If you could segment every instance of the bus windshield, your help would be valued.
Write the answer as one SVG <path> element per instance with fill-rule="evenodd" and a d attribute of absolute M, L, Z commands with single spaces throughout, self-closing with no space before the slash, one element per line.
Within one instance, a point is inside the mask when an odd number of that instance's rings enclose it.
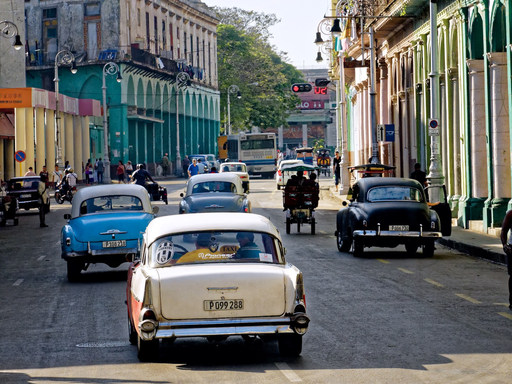
<path fill-rule="evenodd" d="M 246 150 L 265 149 L 270 149 L 274 148 L 274 140 L 272 139 L 250 139 L 248 140 L 241 140 L 241 150 Z"/>

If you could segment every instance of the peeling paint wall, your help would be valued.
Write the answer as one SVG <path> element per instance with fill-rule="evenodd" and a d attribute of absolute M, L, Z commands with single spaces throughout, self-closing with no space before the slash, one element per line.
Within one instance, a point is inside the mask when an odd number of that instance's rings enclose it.
<path fill-rule="evenodd" d="M 13 46 L 14 41 L 14 37 L 5 39 L 3 35 L 0 38 L 0 88 L 14 88 L 26 86 L 25 67 L 25 49 L 15 50 Z M 24 6 L 24 0 L 2 1 L 0 3 L 0 21 L 6 20 L 12 22 L 17 26 L 19 34 L 23 43 L 25 42 Z"/>

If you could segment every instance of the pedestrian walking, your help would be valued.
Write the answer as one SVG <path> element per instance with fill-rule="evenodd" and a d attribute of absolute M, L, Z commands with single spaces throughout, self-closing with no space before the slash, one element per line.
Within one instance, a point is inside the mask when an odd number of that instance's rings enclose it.
<path fill-rule="evenodd" d="M 91 173 L 91 166 L 90 159 L 88 159 L 87 164 L 86 162 L 84 173 L 85 173 L 86 183 L 88 185 L 90 185 Z"/>
<path fill-rule="evenodd" d="M 125 183 L 125 167 L 122 161 L 123 160 L 119 160 L 117 168 L 117 174 L 118 182 L 121 183 Z"/>
<path fill-rule="evenodd" d="M 415 170 L 411 173 L 410 178 L 416 180 L 422 184 L 422 186 L 427 186 L 427 183 L 426 172 L 422 171 L 421 168 L 421 164 L 419 163 L 415 163 L 414 169 Z"/>
<path fill-rule="evenodd" d="M 63 175 L 59 168 L 58 164 L 55 164 L 54 170 L 52 173 L 52 186 L 55 188 L 62 180 Z"/>
<path fill-rule="evenodd" d="M 47 183 L 48 181 L 47 176 L 42 175 L 40 180 L 38 184 L 39 204 L 38 209 L 39 211 L 40 227 L 49 227 L 45 222 L 45 216 L 49 198 L 47 190 Z"/>
<path fill-rule="evenodd" d="M 166 152 L 165 154 L 162 158 L 162 162 L 161 160 L 163 172 L 163 176 L 167 176 L 169 171 L 170 163 L 168 158 L 168 154 Z"/>
<path fill-rule="evenodd" d="M 43 165 L 42 170 L 39 174 L 41 180 L 45 180 L 45 185 L 48 190 L 49 186 L 49 176 L 46 165 Z"/>
<path fill-rule="evenodd" d="M 132 173 L 133 173 L 133 166 L 130 160 L 128 160 L 125 166 L 126 173 L 126 177 L 127 181 L 130 181 Z"/>
<path fill-rule="evenodd" d="M 196 158 L 193 158 L 192 160 L 192 164 L 190 164 L 187 171 L 188 173 L 189 178 L 199 173 L 199 166 L 198 166 Z"/>
<path fill-rule="evenodd" d="M 183 177 L 187 178 L 188 173 L 188 169 L 190 165 L 190 160 L 188 156 L 186 155 L 183 159 L 182 161 Z"/>
<path fill-rule="evenodd" d="M 102 184 L 103 182 L 104 164 L 101 157 L 98 161 L 97 164 L 97 169 L 96 167 L 97 175 L 98 175 L 97 178 L 99 184 Z"/>
<path fill-rule="evenodd" d="M 509 232 L 512 228 L 512 210 L 509 210 L 506 215 L 502 224 L 501 233 L 500 237 L 507 260 L 507 269 L 509 277 L 508 281 L 509 297 L 509 309 L 512 310 L 512 241 L 509 235 Z"/>
<path fill-rule="evenodd" d="M 29 167 L 27 172 L 26 172 L 24 176 L 37 176 L 35 172 L 33 171 L 33 167 Z"/>
<path fill-rule="evenodd" d="M 338 185 L 340 184 L 341 168 L 341 158 L 338 150 L 335 151 L 335 156 L 333 160 L 333 170 L 335 181 L 335 191 L 338 192 Z"/>

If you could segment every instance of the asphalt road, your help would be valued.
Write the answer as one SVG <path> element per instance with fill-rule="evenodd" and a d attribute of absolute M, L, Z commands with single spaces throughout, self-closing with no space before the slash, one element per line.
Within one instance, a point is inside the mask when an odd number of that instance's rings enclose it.
<path fill-rule="evenodd" d="M 300 232 L 293 225 L 291 235 L 286 235 L 281 193 L 270 180 L 252 180 L 250 197 L 254 212 L 269 217 L 280 229 L 289 260 L 304 272 L 308 313 L 311 318 L 310 330 L 305 336 L 302 356 L 296 359 L 282 358 L 275 343 L 246 343 L 240 338 L 231 338 L 217 345 L 201 339 L 179 340 L 173 344 L 163 343 L 158 362 L 139 363 L 136 348 L 128 343 L 125 298 L 125 280 L 128 263 L 114 269 L 101 265 L 92 265 L 78 283 L 67 283 L 65 262 L 60 258 L 60 230 L 65 221 L 62 215 L 70 211 L 69 202 L 59 206 L 52 201 L 51 213 L 47 216 L 48 228 L 39 228 L 37 211 L 21 213 L 18 227 L 0 228 L 0 323 L 3 329 L 0 347 L 0 383 L 239 383 L 510 383 L 512 375 L 512 314 L 507 307 L 506 267 L 467 256 L 438 245 L 434 258 L 407 257 L 403 249 L 370 248 L 365 258 L 355 258 L 350 254 L 337 252 L 334 235 L 334 218 L 339 204 L 324 191 L 317 214 L 317 234 L 312 236 L 306 224 Z M 184 181 L 180 179 L 163 182 L 169 192 L 169 206 L 157 201 L 161 214 L 176 214 Z M 331 181 L 323 179 L 322 186 Z"/>

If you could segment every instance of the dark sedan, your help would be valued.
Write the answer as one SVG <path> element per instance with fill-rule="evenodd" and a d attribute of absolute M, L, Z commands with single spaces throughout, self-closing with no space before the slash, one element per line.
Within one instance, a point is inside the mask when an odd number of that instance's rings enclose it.
<path fill-rule="evenodd" d="M 181 193 L 182 200 L 179 206 L 179 213 L 219 212 L 250 212 L 251 206 L 246 194 L 244 193 L 241 179 L 235 173 L 215 173 L 192 176 L 187 182 L 185 194 Z"/>
<path fill-rule="evenodd" d="M 367 177 L 359 180 L 353 185 L 350 200 L 337 214 L 335 235 L 337 239 L 337 247 L 340 252 L 347 252 L 353 247 L 354 256 L 362 256 L 365 247 L 395 247 L 403 243 L 408 253 L 413 256 L 419 247 L 423 247 L 423 256 L 428 257 L 433 256 L 435 239 L 451 234 L 451 225 L 445 224 L 442 229 L 441 222 L 450 224 L 450 218 L 443 217 L 450 214 L 449 210 L 440 210 L 439 207 L 446 203 L 436 203 L 434 207 L 429 204 L 423 188 L 419 182 L 409 179 L 385 177 Z"/>
<path fill-rule="evenodd" d="M 28 210 L 32 208 L 39 208 L 39 197 L 38 188 L 40 180 L 40 176 L 26 176 L 24 177 L 16 177 L 9 180 L 7 184 L 7 195 L 9 196 L 16 197 L 20 209 Z M 50 206 L 50 202 L 48 198 L 48 203 L 45 208 L 46 212 L 49 212 Z"/>

